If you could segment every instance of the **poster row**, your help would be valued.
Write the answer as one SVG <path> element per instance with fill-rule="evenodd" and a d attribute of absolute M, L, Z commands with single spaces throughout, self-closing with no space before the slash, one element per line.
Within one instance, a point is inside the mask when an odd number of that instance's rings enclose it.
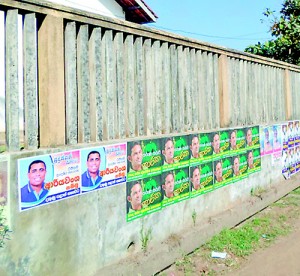
<path fill-rule="evenodd" d="M 131 142 L 63 152 L 53 153 L 45 155 L 19 159 L 18 164 L 19 207 L 22 211 L 100 189 L 132 181 L 155 176 L 160 176 L 163 172 L 200 165 L 244 153 L 248 150 L 259 148 L 259 126 L 224 130 L 207 133 L 202 133 L 136 141 Z"/>
<path fill-rule="evenodd" d="M 260 148 L 253 148 L 231 156 L 227 156 L 211 161 L 207 161 L 199 165 L 189 165 L 188 167 L 180 168 L 162 172 L 160 175 L 152 176 L 127 182 L 126 187 L 127 217 L 127 221 L 131 221 L 160 210 L 175 203 L 207 193 L 232 183 L 239 181 L 248 177 L 248 175 L 261 170 L 261 161 Z"/>
<path fill-rule="evenodd" d="M 281 161 L 282 167 L 282 173 L 285 178 L 289 178 L 300 171 L 300 135 L 299 120 L 289 121 L 285 123 L 279 125 L 263 126 L 260 127 L 260 138 L 261 156 L 272 155 L 272 161 L 273 163 Z"/>

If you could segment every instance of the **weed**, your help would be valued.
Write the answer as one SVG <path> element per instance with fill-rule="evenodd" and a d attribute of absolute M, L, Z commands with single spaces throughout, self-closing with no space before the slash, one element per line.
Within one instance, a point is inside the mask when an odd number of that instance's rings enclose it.
<path fill-rule="evenodd" d="M 6 146 L 4 145 L 0 145 L 0 153 L 7 151 L 6 150 Z"/>
<path fill-rule="evenodd" d="M 146 252 L 148 248 L 149 242 L 151 239 L 152 230 L 151 228 L 146 230 L 145 228 L 144 230 L 144 225 L 143 223 L 140 231 L 142 245 L 142 249 L 145 253 Z"/>
<path fill-rule="evenodd" d="M 196 220 L 197 214 L 195 210 L 193 210 L 192 216 L 194 227 L 196 223 Z"/>
<path fill-rule="evenodd" d="M 5 241 L 7 239 L 8 239 L 9 232 L 9 228 L 6 223 L 6 218 L 5 218 L 3 213 L 4 211 L 4 207 L 2 206 L 0 206 L 0 248 L 4 247 Z"/>
<path fill-rule="evenodd" d="M 255 187 L 257 188 L 252 188 L 250 192 L 251 196 L 254 196 L 259 198 L 262 199 L 262 194 L 267 191 L 263 188 L 259 186 Z"/>

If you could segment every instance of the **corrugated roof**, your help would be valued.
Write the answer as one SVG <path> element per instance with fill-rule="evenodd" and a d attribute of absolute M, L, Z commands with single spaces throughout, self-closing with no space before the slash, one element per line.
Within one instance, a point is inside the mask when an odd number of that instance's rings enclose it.
<path fill-rule="evenodd" d="M 155 22 L 158 17 L 157 16 L 146 3 L 142 0 L 116 0 L 116 1 L 123 9 L 125 13 L 125 16 L 126 20 L 136 23 L 141 24 L 151 23 Z"/>

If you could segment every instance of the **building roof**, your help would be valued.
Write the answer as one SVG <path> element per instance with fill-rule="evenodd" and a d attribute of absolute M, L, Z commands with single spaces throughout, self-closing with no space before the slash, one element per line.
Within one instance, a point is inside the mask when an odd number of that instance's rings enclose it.
<path fill-rule="evenodd" d="M 155 22 L 158 17 L 151 9 L 143 0 L 116 0 L 116 1 L 123 9 L 125 13 L 125 19 L 132 22 L 140 24 L 152 23 Z"/>

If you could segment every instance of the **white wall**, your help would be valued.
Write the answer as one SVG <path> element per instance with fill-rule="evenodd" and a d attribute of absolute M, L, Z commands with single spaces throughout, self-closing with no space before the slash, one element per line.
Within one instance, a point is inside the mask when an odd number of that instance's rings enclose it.
<path fill-rule="evenodd" d="M 94 13 L 114 18 L 124 19 L 125 21 L 125 14 L 124 14 L 121 6 L 116 3 L 116 1 L 112 0 L 84 0 L 86 1 L 78 0 L 47 0 L 48 2 L 52 2 L 60 4 L 66 6 Z"/>

